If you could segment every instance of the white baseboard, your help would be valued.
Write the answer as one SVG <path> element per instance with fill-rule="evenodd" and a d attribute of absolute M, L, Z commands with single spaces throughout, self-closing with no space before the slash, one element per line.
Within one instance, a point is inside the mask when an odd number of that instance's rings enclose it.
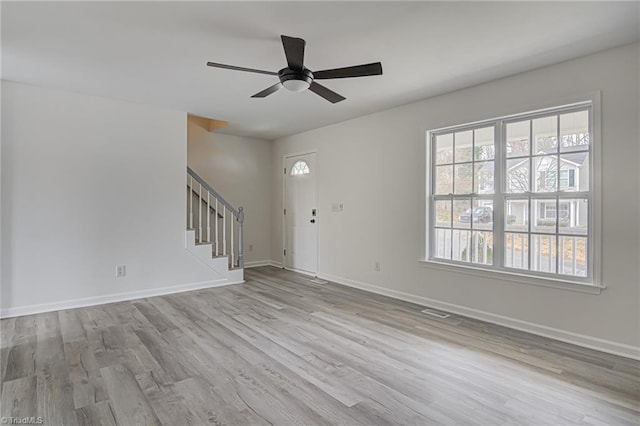
<path fill-rule="evenodd" d="M 244 266 L 245 270 L 247 268 L 252 268 L 266 266 L 271 266 L 273 262 L 269 260 L 260 260 L 262 261 L 257 261 L 245 262 Z"/>
<path fill-rule="evenodd" d="M 315 278 L 318 276 L 316 275 L 318 274 L 307 271 L 294 268 L 286 267 L 282 267 L 285 269 L 289 271 L 295 272 L 299 274 L 304 275 Z"/>
<path fill-rule="evenodd" d="M 567 331 L 496 314 L 411 294 L 329 274 L 319 273 L 317 277 L 339 284 L 359 289 L 424 306 L 484 321 L 533 334 L 600 351 L 633 359 L 640 360 L 640 347 L 636 347 L 603 339 Z"/>
<path fill-rule="evenodd" d="M 271 260 L 267 262 L 266 261 L 264 265 L 258 265 L 261 266 L 267 266 L 267 265 L 278 268 L 283 269 L 301 274 L 310 276 L 315 278 L 317 275 L 311 272 L 310 272 L 303 270 L 287 267 L 285 267 L 282 263 Z"/>
<path fill-rule="evenodd" d="M 207 281 L 144 290 L 89 297 L 49 303 L 6 308 L 0 309 L 0 318 L 7 318 L 33 314 L 105 304 L 139 299 L 170 294 L 224 286 L 243 283 L 245 281 L 238 281 L 234 282 L 226 279 Z"/>

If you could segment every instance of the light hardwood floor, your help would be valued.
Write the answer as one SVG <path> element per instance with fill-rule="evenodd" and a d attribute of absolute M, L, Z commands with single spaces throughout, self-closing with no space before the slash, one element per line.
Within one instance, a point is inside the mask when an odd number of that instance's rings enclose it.
<path fill-rule="evenodd" d="M 640 363 L 466 318 L 454 316 L 443 320 L 420 313 L 423 307 L 333 284 L 317 285 L 301 275 L 269 267 L 246 270 L 247 284 L 2 320 L 1 416 L 42 416 L 46 425 L 213 425 L 435 424 L 500 425 L 587 424 L 640 425 Z"/>

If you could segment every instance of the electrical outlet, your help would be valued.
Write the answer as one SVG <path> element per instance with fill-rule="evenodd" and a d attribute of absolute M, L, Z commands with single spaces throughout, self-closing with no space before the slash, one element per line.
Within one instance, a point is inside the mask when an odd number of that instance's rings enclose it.
<path fill-rule="evenodd" d="M 379 261 L 375 261 L 374 264 L 374 269 L 376 272 L 380 272 L 381 268 L 381 265 Z"/>
<path fill-rule="evenodd" d="M 116 277 L 124 277 L 126 274 L 126 265 L 117 265 L 116 268 Z"/>
<path fill-rule="evenodd" d="M 252 252 L 253 250 L 253 244 L 249 244 L 248 249 L 249 252 Z"/>

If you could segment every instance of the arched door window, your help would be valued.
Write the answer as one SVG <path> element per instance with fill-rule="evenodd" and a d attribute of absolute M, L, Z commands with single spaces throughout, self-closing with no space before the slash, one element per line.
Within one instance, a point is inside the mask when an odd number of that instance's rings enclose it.
<path fill-rule="evenodd" d="M 302 160 L 297 160 L 294 164 L 291 170 L 291 174 L 292 176 L 309 174 L 310 172 L 309 166 L 308 166 L 307 162 L 306 162 Z"/>

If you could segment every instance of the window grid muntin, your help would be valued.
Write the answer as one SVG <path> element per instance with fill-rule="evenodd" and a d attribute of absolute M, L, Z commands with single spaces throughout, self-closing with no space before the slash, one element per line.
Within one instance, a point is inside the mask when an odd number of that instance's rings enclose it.
<path fill-rule="evenodd" d="M 435 137 L 441 135 L 494 126 L 494 179 L 493 210 L 493 265 L 485 265 L 434 257 L 435 250 L 433 238 L 436 227 L 434 221 L 435 199 L 451 199 L 451 207 L 456 194 L 434 196 L 435 180 L 434 172 L 435 160 L 429 160 L 430 192 L 428 258 L 463 266 L 472 266 L 484 269 L 519 273 L 535 277 L 557 279 L 562 278 L 594 285 L 593 233 L 595 228 L 594 221 L 594 160 L 593 156 L 594 130 L 593 103 L 589 101 L 538 112 L 520 114 L 459 126 L 453 126 L 430 132 L 430 158 L 435 158 Z M 588 201 L 587 217 L 587 234 L 573 234 L 559 231 L 560 221 L 556 218 L 555 233 L 543 233 L 532 230 L 532 198 L 547 198 L 556 201 L 556 213 L 561 198 L 577 199 L 582 198 Z M 560 155 L 579 152 L 588 154 L 589 175 L 588 180 L 588 191 L 565 191 L 560 189 Z M 589 139 L 585 149 L 562 151 L 560 115 L 585 111 L 588 115 L 588 131 Z M 585 238 L 587 247 L 586 262 L 586 276 L 572 275 L 560 273 L 558 262 L 565 255 L 559 251 L 561 237 Z M 531 235 L 553 236 L 556 240 L 556 273 L 531 270 L 531 261 L 532 257 L 531 242 Z M 556 116 L 556 134 L 557 144 L 555 152 L 549 153 L 534 154 L 533 123 L 534 119 Z M 533 165 L 535 157 L 556 156 L 556 183 L 554 192 L 534 192 Z M 507 157 L 506 124 L 525 120 L 529 120 L 529 155 L 523 156 Z M 520 269 L 505 266 L 504 255 L 506 234 L 516 234 L 527 235 L 528 247 L 528 269 Z M 510 193 L 506 191 L 506 160 L 529 159 L 529 191 Z M 529 212 L 527 231 L 510 231 L 505 229 L 505 214 L 506 200 L 511 198 L 527 199 Z M 446 163 L 450 165 L 455 164 L 455 143 L 453 163 Z M 476 162 L 473 149 L 471 158 Z M 453 222 L 453 211 L 451 211 L 451 222 Z M 579 188 L 578 184 L 574 182 L 574 187 Z M 455 229 L 438 227 L 438 229 Z"/>

